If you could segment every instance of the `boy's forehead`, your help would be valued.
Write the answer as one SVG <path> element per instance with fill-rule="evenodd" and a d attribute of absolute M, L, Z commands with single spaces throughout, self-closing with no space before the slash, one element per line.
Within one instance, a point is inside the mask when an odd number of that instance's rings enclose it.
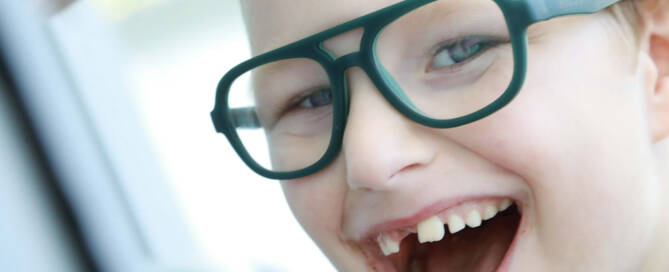
<path fill-rule="evenodd" d="M 322 0 L 240 0 L 254 56 L 263 53 L 324 30 L 347 21 L 401 1 L 402 0 Z"/>

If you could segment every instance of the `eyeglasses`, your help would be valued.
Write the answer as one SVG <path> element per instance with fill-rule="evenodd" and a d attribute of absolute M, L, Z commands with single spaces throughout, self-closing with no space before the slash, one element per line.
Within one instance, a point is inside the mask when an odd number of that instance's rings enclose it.
<path fill-rule="evenodd" d="M 330 164 L 340 151 L 349 108 L 349 92 L 345 72 L 352 67 L 360 67 L 387 101 L 398 111 L 411 120 L 431 128 L 452 128 L 475 122 L 501 109 L 515 97 L 523 85 L 527 68 L 527 28 L 534 23 L 565 15 L 594 13 L 614 4 L 619 0 L 406 0 L 337 26 L 243 62 L 224 75 L 217 88 L 216 104 L 211 116 L 217 131 L 226 135 L 236 152 L 249 167 L 262 176 L 273 179 L 295 179 L 315 173 Z M 334 56 L 324 45 L 328 40 L 357 29 L 364 29 L 359 51 L 339 57 Z"/>

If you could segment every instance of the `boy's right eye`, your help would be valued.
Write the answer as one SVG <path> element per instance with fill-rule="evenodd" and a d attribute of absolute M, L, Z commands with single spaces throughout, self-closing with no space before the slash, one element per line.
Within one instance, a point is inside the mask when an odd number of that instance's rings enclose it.
<path fill-rule="evenodd" d="M 332 94 L 331 89 L 327 88 L 323 88 L 325 89 L 320 89 L 309 94 L 308 96 L 303 98 L 297 107 L 304 108 L 316 108 L 326 106 L 332 104 Z"/>
<path fill-rule="evenodd" d="M 300 91 L 292 98 L 279 99 L 279 103 L 284 105 L 274 107 L 280 109 L 273 118 L 273 122 L 272 129 L 279 127 L 283 130 L 304 132 L 313 130 L 311 128 L 322 126 L 321 122 L 331 123 L 331 120 L 322 118 L 330 115 L 332 111 L 331 105 L 333 100 L 332 91 L 329 86 L 321 86 L 310 88 L 304 91 Z M 280 100 L 287 101 L 285 104 Z"/>

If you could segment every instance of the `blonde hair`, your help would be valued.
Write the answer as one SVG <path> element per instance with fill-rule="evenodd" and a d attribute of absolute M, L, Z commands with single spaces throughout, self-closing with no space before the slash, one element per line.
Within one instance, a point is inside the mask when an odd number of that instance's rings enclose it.
<path fill-rule="evenodd" d="M 642 19 L 639 8 L 639 5 L 642 0 L 624 0 L 610 7 L 609 11 L 614 14 L 614 16 L 624 24 L 626 24 L 629 29 L 634 35 L 637 40 L 641 39 L 640 35 L 642 35 L 645 27 L 644 22 Z M 651 13 L 664 8 L 669 8 L 669 1 L 663 0 L 651 0 L 654 1 L 650 3 L 652 8 Z"/>
<path fill-rule="evenodd" d="M 638 0 L 624 0 L 610 7 L 607 11 L 611 12 L 622 28 L 622 30 L 626 36 L 631 38 L 632 40 L 628 41 L 636 50 L 640 46 L 640 42 L 643 34 L 643 27 L 644 27 L 638 8 Z"/>
<path fill-rule="evenodd" d="M 646 20 L 642 17 L 648 15 L 641 12 L 653 14 L 659 10 L 669 8 L 669 1 L 665 0 L 622 0 L 622 1 L 610 7 L 608 10 L 614 17 L 617 20 L 624 37 L 624 41 L 627 45 L 627 47 L 635 52 L 637 52 L 642 49 L 644 36 L 647 30 Z M 643 1 L 653 1 L 648 4 L 651 10 L 646 11 L 642 11 L 639 5 Z M 637 64 L 637 58 L 634 58 L 633 63 L 635 68 Z M 647 3 L 643 3 L 645 6 Z"/>

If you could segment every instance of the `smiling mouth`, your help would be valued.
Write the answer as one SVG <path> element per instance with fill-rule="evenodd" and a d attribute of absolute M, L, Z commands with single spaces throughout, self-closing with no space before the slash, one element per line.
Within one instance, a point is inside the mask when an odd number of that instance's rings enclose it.
<path fill-rule="evenodd" d="M 508 265 L 505 259 L 509 259 L 511 246 L 517 234 L 522 218 L 522 214 L 517 205 L 509 199 L 484 202 L 479 205 L 462 205 L 458 208 L 445 211 L 426 219 L 411 227 L 406 227 L 382 232 L 377 234 L 375 239 L 368 241 L 363 247 L 374 271 L 395 272 L 446 272 L 455 271 L 460 272 L 475 271 L 480 272 L 499 271 L 501 267 Z"/>

